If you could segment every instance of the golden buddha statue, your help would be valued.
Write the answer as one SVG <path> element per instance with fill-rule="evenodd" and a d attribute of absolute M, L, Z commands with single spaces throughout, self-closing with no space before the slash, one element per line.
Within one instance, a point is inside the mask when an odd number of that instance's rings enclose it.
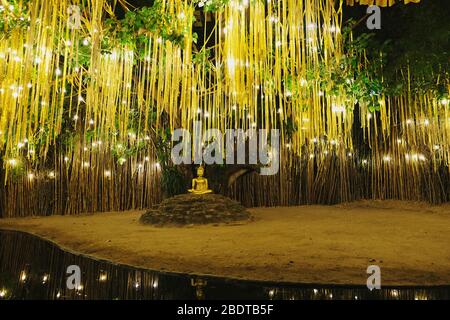
<path fill-rule="evenodd" d="M 192 189 L 188 190 L 188 192 L 199 195 L 204 194 L 212 193 L 213 191 L 208 189 L 208 183 L 207 179 L 203 177 L 204 173 L 204 169 L 203 166 L 199 166 L 197 170 L 197 175 L 198 177 L 193 179 L 192 182 Z"/>

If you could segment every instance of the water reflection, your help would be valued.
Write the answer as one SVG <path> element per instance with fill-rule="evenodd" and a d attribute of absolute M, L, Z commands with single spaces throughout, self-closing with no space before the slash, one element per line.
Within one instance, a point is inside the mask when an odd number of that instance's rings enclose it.
<path fill-rule="evenodd" d="M 131 299 L 135 300 L 146 299 L 185 299 L 190 300 L 201 299 L 243 299 L 324 300 L 406 299 L 415 300 L 450 299 L 450 286 L 423 288 L 413 288 L 409 287 L 393 288 L 384 287 L 380 290 L 369 291 L 365 286 L 340 286 L 282 285 L 245 281 L 239 281 L 210 277 L 197 277 L 144 270 L 97 260 L 69 253 L 46 241 L 25 233 L 6 231 L 0 231 L 0 299 L 100 299 L 104 300 Z M 67 289 L 66 282 L 67 277 L 66 268 L 70 265 L 79 265 L 82 273 L 82 283 L 74 290 Z"/>

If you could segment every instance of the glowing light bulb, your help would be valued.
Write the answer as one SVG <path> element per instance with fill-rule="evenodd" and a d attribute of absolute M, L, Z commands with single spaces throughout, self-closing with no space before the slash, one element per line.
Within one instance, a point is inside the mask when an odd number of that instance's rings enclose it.
<path fill-rule="evenodd" d="M 332 108 L 332 112 L 337 113 L 345 113 L 346 110 L 344 106 L 338 105 L 333 105 Z"/>
<path fill-rule="evenodd" d="M 22 271 L 20 275 L 20 280 L 23 282 L 25 282 L 27 278 L 27 275 L 25 271 Z"/>
<path fill-rule="evenodd" d="M 6 289 L 2 289 L 1 291 L 0 289 L 0 298 L 2 298 L 6 297 L 7 293 L 7 290 Z"/>
<path fill-rule="evenodd" d="M 104 176 L 107 178 L 111 177 L 111 171 L 109 170 L 105 170 L 104 172 Z"/>
<path fill-rule="evenodd" d="M 51 179 L 55 178 L 55 172 L 54 171 L 50 171 L 48 174 L 48 177 Z"/>
<path fill-rule="evenodd" d="M 107 273 L 105 272 L 101 272 L 100 276 L 99 277 L 99 281 L 101 282 L 105 282 L 107 279 Z"/>
<path fill-rule="evenodd" d="M 35 177 L 33 173 L 28 173 L 28 175 L 27 175 L 29 180 L 32 181 L 34 178 Z"/>
<path fill-rule="evenodd" d="M 270 22 L 275 23 L 279 22 L 279 18 L 275 16 L 271 16 L 269 19 Z"/>

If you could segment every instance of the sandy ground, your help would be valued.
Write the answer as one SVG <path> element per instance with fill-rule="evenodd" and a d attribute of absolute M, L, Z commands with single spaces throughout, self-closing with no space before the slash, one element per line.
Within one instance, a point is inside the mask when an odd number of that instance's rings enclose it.
<path fill-rule="evenodd" d="M 175 228 L 158 228 L 140 225 L 138 220 L 142 212 L 109 213 L 78 216 L 57 216 L 40 218 L 0 219 L 0 228 L 22 230 L 36 234 L 72 250 L 111 261 L 160 270 L 199 274 L 216 275 L 245 279 L 311 283 L 325 283 L 366 285 L 366 270 L 369 265 L 380 265 L 382 274 L 382 285 L 450 285 L 450 205 L 432 207 L 421 203 L 389 201 L 379 202 L 365 201 L 335 206 L 306 206 L 287 208 L 263 208 L 250 210 L 256 218 L 255 222 L 229 226 L 206 226 Z"/>

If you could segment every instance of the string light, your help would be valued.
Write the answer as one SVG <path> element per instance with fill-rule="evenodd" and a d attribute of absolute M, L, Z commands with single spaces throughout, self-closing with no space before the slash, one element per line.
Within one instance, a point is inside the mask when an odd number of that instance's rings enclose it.
<path fill-rule="evenodd" d="M 11 159 L 9 160 L 8 161 L 8 162 L 11 167 L 15 167 L 18 163 L 17 159 Z"/>
<path fill-rule="evenodd" d="M 345 113 L 346 110 L 344 106 L 337 105 L 333 105 L 332 108 L 332 112 L 337 113 Z"/>
<path fill-rule="evenodd" d="M 99 280 L 100 282 L 104 282 L 106 281 L 108 277 L 107 278 L 107 273 L 103 271 L 102 270 L 99 276 Z"/>

